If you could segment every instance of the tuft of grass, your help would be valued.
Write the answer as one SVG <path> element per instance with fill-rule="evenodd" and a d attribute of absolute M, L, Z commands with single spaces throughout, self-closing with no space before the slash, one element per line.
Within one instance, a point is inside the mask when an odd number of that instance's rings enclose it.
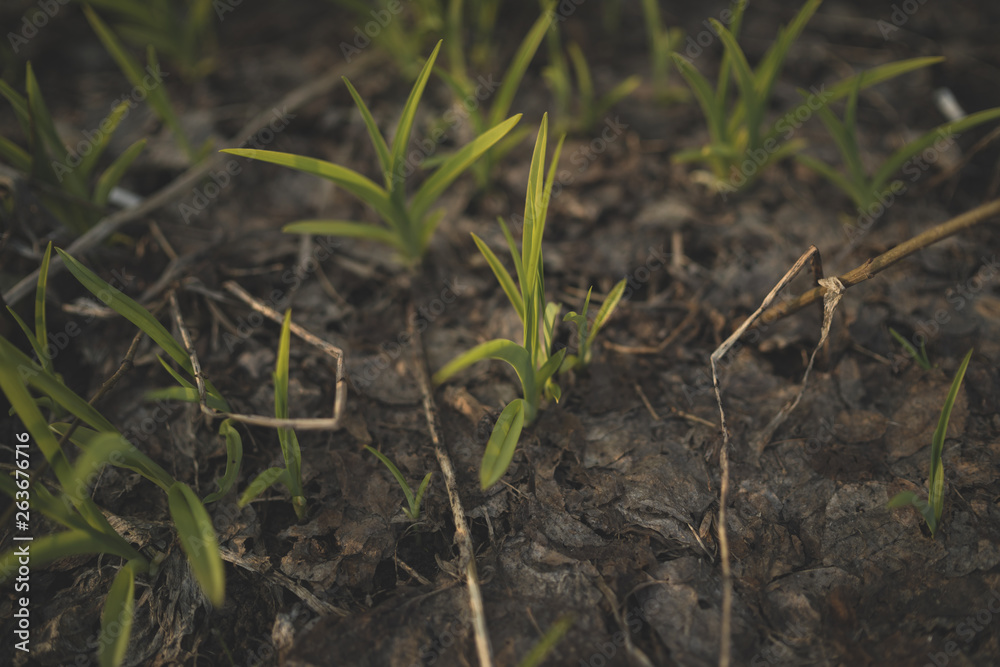
<path fill-rule="evenodd" d="M 683 42 L 684 32 L 679 28 L 668 28 L 663 25 L 660 12 L 658 0 L 642 0 L 642 7 L 649 43 L 652 62 L 652 83 L 658 97 L 661 101 L 666 102 L 684 98 L 686 92 L 670 85 L 669 74 L 672 63 L 671 56 Z"/>
<path fill-rule="evenodd" d="M 622 297 L 627 283 L 627 279 L 622 279 L 609 292 L 599 310 L 592 324 L 588 322 L 588 311 L 593 287 L 589 288 L 581 314 L 571 311 L 564 316 L 563 321 L 575 323 L 577 330 L 578 354 L 567 356 L 561 370 L 578 369 L 589 365 L 592 359 L 592 345 L 597 334 L 613 313 Z"/>
<path fill-rule="evenodd" d="M 553 29 L 548 32 L 549 65 L 543 70 L 543 75 L 554 95 L 556 111 L 556 132 L 560 134 L 584 134 L 591 131 L 610 110 L 634 91 L 642 83 L 639 75 L 631 75 L 600 97 L 596 93 L 590 69 L 582 50 L 576 42 L 569 42 L 564 51 L 558 29 Z"/>
<path fill-rule="evenodd" d="M 920 512 L 934 537 L 940 525 L 943 512 L 944 490 L 944 477 L 942 457 L 944 443 L 951 412 L 973 352 L 971 348 L 964 358 L 954 378 L 942 409 L 936 429 L 932 437 L 930 469 L 928 483 L 928 498 L 924 500 L 911 491 L 899 492 L 889 502 L 889 508 L 913 506 Z"/>
<path fill-rule="evenodd" d="M 390 459 L 376 449 L 366 445 L 365 449 L 378 458 L 386 467 L 395 478 L 403 492 L 409 508 L 404 508 L 404 512 L 411 521 L 415 522 L 419 520 L 422 500 L 432 476 L 433 472 L 428 472 L 424 477 L 418 488 L 416 494 L 414 494 L 405 478 L 399 470 Z"/>
<path fill-rule="evenodd" d="M 775 82 L 781 71 L 790 49 L 823 0 L 808 0 L 789 25 L 780 29 L 778 36 L 756 67 L 752 69 L 737 40 L 747 2 L 735 2 L 729 29 L 716 19 L 708 19 L 722 42 L 724 50 L 717 81 L 714 86 L 687 60 L 678 53 L 670 54 L 676 66 L 691 88 L 707 121 L 710 142 L 700 148 L 676 152 L 671 159 L 680 163 L 698 162 L 707 164 L 711 171 L 705 180 L 719 192 L 733 192 L 748 186 L 766 166 L 796 154 L 806 146 L 803 140 L 790 138 L 797 126 L 794 110 L 770 125 L 765 123 Z M 877 67 L 860 75 L 849 77 L 826 90 L 821 89 L 808 95 L 804 103 L 809 113 L 849 94 L 858 85 L 864 88 L 901 74 L 943 60 L 939 58 L 914 58 Z M 740 170 L 748 160 L 755 166 L 749 174 Z M 730 98 L 730 77 L 735 81 L 735 94 Z"/>
<path fill-rule="evenodd" d="M 896 193 L 901 185 L 896 182 L 890 183 L 891 177 L 897 172 L 914 156 L 942 140 L 948 140 L 954 135 L 981 124 L 1000 118 L 1000 107 L 978 112 L 964 118 L 942 124 L 910 142 L 892 154 L 871 174 L 864 168 L 857 137 L 856 118 L 858 96 L 868 73 L 863 73 L 857 76 L 847 98 L 843 120 L 839 119 L 827 105 L 818 110 L 819 117 L 839 150 L 845 168 L 841 171 L 806 154 L 796 154 L 796 160 L 817 172 L 847 195 L 861 211 L 868 210 L 890 191 Z M 798 90 L 803 97 L 808 97 L 807 91 Z"/>
<path fill-rule="evenodd" d="M 520 253 L 509 228 L 501 217 L 499 221 L 515 268 L 516 282 L 500 260 L 484 241 L 473 233 L 473 240 L 490 267 L 522 323 L 522 344 L 501 338 L 487 341 L 457 356 L 434 375 L 434 384 L 440 384 L 472 364 L 485 360 L 502 360 L 515 370 L 522 386 L 522 396 L 508 404 L 501 413 L 489 438 L 480 468 L 481 488 L 486 489 L 496 483 L 508 469 L 524 426 L 533 422 L 544 399 L 560 400 L 562 391 L 553 376 L 559 371 L 579 367 L 590 360 L 593 337 L 607 320 L 620 299 L 626 282 L 619 282 L 605 301 L 592 327 L 588 329 L 586 312 L 589 302 L 589 294 L 582 315 L 571 312 L 567 318 L 576 323 L 581 342 L 579 357 L 567 358 L 567 349 L 554 350 L 555 332 L 561 305 L 550 302 L 546 303 L 542 243 L 549 201 L 564 137 L 559 140 L 547 172 L 545 168 L 549 117 L 544 114 L 539 128 L 529 170 Z"/>
<path fill-rule="evenodd" d="M 152 45 L 158 53 L 163 54 L 170 66 L 176 66 L 185 80 L 190 81 L 203 78 L 215 69 L 216 61 L 217 42 L 213 18 L 217 13 L 221 20 L 227 12 L 234 10 L 226 3 L 216 3 L 211 0 L 147 0 L 140 2 L 133 0 L 87 0 L 87 4 L 112 13 L 118 20 L 115 26 L 117 33 L 133 45 L 141 47 Z"/>
<path fill-rule="evenodd" d="M 168 507 L 182 547 L 200 588 L 214 605 L 222 606 L 225 596 L 225 573 L 213 525 L 203 503 L 186 484 L 175 480 L 168 472 L 132 445 L 98 410 L 68 387 L 57 373 L 40 342 L 46 339 L 45 292 L 50 243 L 39 275 L 34 332 L 19 321 L 40 361 L 34 361 L 0 335 L 0 387 L 33 443 L 43 454 L 46 466 L 53 471 L 59 489 L 54 493 L 37 481 L 41 471 L 29 472 L 26 459 L 20 457 L 13 476 L 0 475 L 0 490 L 14 500 L 18 512 L 39 511 L 64 529 L 32 541 L 32 565 L 39 566 L 67 557 L 85 554 L 106 554 L 121 557 L 125 562 L 111 586 L 102 615 L 98 657 L 101 665 L 116 666 L 124 660 L 131 631 L 136 575 L 155 571 L 163 555 L 142 553 L 116 532 L 90 495 L 90 485 L 104 466 L 111 465 L 131 470 L 161 488 L 168 495 Z M 0 572 L 7 578 L 16 571 L 19 554 L 13 549 L 0 555 Z M 51 422 L 41 414 L 46 406 L 58 415 L 73 415 L 74 423 Z M 80 452 L 72 463 L 62 447 L 69 440 Z M 63 254 L 71 271 L 78 268 Z"/>
<path fill-rule="evenodd" d="M 444 161 L 422 184 L 410 199 L 406 198 L 406 177 L 419 166 L 410 163 L 407 151 L 417 108 L 441 45 L 439 41 L 417 78 L 398 123 L 391 148 L 384 139 L 367 107 L 351 83 L 345 78 L 345 82 L 361 113 L 376 152 L 384 179 L 384 187 L 350 169 L 321 160 L 279 152 L 250 149 L 227 149 L 223 152 L 277 164 L 327 178 L 369 204 L 385 223 L 384 227 L 362 222 L 339 220 L 305 220 L 286 225 L 283 231 L 368 239 L 393 247 L 408 266 L 413 267 L 420 261 L 443 214 L 431 209 L 446 188 L 515 126 L 520 118 L 519 114 L 492 127 Z"/>
<path fill-rule="evenodd" d="M 239 506 L 244 507 L 263 492 L 274 484 L 281 483 L 289 490 L 297 518 L 301 521 L 306 517 L 306 501 L 302 485 L 301 472 L 301 453 L 296 434 L 291 428 L 281 427 L 277 431 L 285 467 L 272 467 L 260 473 L 248 486 L 239 500 Z M 290 338 L 291 309 L 285 312 L 281 333 L 274 376 L 275 392 L 275 414 L 278 419 L 289 419 L 288 396 Z"/>
<path fill-rule="evenodd" d="M 191 163 L 197 163 L 210 152 L 212 145 L 211 138 L 196 150 L 191 144 L 174 111 L 162 79 L 164 74 L 161 70 L 156 50 L 152 42 L 147 44 L 147 64 L 145 68 L 131 55 L 115 34 L 90 6 L 84 5 L 83 10 L 86 17 L 105 48 L 117 63 L 131 84 L 136 87 L 145 91 L 149 105 L 165 125 L 169 127 L 181 148 Z"/>
<path fill-rule="evenodd" d="M 545 11 L 536 21 L 525 36 L 503 76 L 489 111 L 484 112 L 478 102 L 471 109 L 466 105 L 474 132 L 478 135 L 484 134 L 491 127 L 497 126 L 509 112 L 518 88 L 528 67 L 552 22 L 553 14 Z M 475 163 L 472 168 L 481 190 L 488 186 L 490 176 L 497 163 L 526 137 L 530 130 L 524 128 L 512 132 L 484 154 L 483 158 Z M 452 90 L 457 103 L 466 104 L 468 100 L 476 99 L 475 89 L 465 70 L 464 60 L 449 50 L 449 70 L 438 69 L 437 72 Z M 453 5 L 461 8 L 461 1 L 453 0 Z M 460 24 L 460 17 L 454 21 Z"/>
<path fill-rule="evenodd" d="M 90 152 L 80 156 L 68 150 L 58 133 L 42 96 L 32 65 L 28 63 L 26 71 L 26 98 L 0 79 L 0 93 L 7 99 L 28 142 L 28 151 L 0 136 L 0 158 L 16 169 L 30 176 L 39 186 L 37 195 L 46 208 L 75 234 L 83 234 L 102 217 L 110 193 L 145 147 L 147 139 L 140 139 L 131 145 L 94 179 L 95 169 L 117 127 L 128 111 L 127 101 L 117 105 L 101 124 L 102 131 L 96 141 L 87 143 Z"/>

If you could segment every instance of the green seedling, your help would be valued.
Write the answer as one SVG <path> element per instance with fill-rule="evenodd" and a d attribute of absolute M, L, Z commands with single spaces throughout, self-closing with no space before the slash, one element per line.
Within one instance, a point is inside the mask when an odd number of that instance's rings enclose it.
<path fill-rule="evenodd" d="M 590 364 L 592 357 L 592 345 L 597 334 L 614 312 L 624 293 L 627 282 L 624 278 L 613 287 L 605 299 L 594 320 L 593 324 L 589 324 L 587 319 L 592 289 L 588 291 L 581 314 L 571 311 L 563 317 L 563 322 L 572 322 L 577 326 L 578 349 L 578 355 L 567 355 L 564 361 L 562 370 L 579 369 Z"/>
<path fill-rule="evenodd" d="M 864 167 L 857 138 L 856 115 L 859 92 L 866 77 L 866 72 L 857 77 L 847 98 L 844 119 L 839 119 L 827 105 L 818 110 L 819 117 L 831 136 L 841 155 L 846 170 L 839 170 L 808 155 L 796 154 L 796 160 L 817 172 L 850 197 L 861 212 L 877 204 L 890 192 L 894 195 L 901 191 L 902 183 L 898 181 L 890 183 L 891 177 L 903 168 L 911 158 L 939 142 L 949 143 L 954 135 L 986 122 L 1000 118 L 1000 107 L 982 111 L 958 120 L 942 124 L 902 147 L 885 160 L 879 168 L 870 174 Z M 800 90 L 800 94 L 807 98 L 809 93 Z"/>
<path fill-rule="evenodd" d="M 131 631 L 136 575 L 155 570 L 164 555 L 141 553 L 115 531 L 90 495 L 90 487 L 103 466 L 110 464 L 133 471 L 160 487 L 168 496 L 168 506 L 182 546 L 197 581 L 211 603 L 221 606 L 225 596 L 225 574 L 212 522 L 203 505 L 190 488 L 173 477 L 124 438 L 120 432 L 89 403 L 65 385 L 38 341 L 46 339 L 45 290 L 50 244 L 40 273 L 34 332 L 25 331 L 41 363 L 32 360 L 7 339 L 0 336 L 0 387 L 31 439 L 18 436 L 17 450 L 37 446 L 55 475 L 59 490 L 55 494 L 36 481 L 40 472 L 29 473 L 28 458 L 18 455 L 13 477 L 0 475 L 0 490 L 12 498 L 18 514 L 26 521 L 34 508 L 65 529 L 31 541 L 32 566 L 39 567 L 65 557 L 89 554 L 117 555 L 126 561 L 111 586 L 102 615 L 98 654 L 101 665 L 117 665 L 123 662 Z M 21 555 L 12 549 L 0 556 L 0 579 L 8 579 L 16 570 Z M 74 423 L 59 422 L 50 424 L 38 407 L 43 404 L 59 409 L 54 412 L 75 417 Z M 81 452 L 72 464 L 61 446 L 68 440 Z"/>
<path fill-rule="evenodd" d="M 678 163 L 696 162 L 707 163 L 712 171 L 705 180 L 719 192 L 732 192 L 746 187 L 768 165 L 794 155 L 805 147 L 804 140 L 791 138 L 800 122 L 798 112 L 803 108 L 809 113 L 849 94 L 861 75 L 852 76 L 827 89 L 815 90 L 799 109 L 793 110 L 768 127 L 765 122 L 775 82 L 791 47 L 823 0 L 808 0 L 791 23 L 782 29 L 755 69 L 751 68 L 737 38 L 747 2 L 735 2 L 729 29 L 716 19 L 708 19 L 723 44 L 724 51 L 717 82 L 714 88 L 694 66 L 679 54 L 671 54 L 676 66 L 691 88 L 706 118 L 710 141 L 701 148 L 675 153 L 672 159 Z M 942 58 L 915 58 L 877 67 L 863 74 L 862 89 L 908 71 L 939 62 Z M 735 80 L 737 95 L 730 101 L 730 76 Z"/>
<path fill-rule="evenodd" d="M 376 449 L 366 445 L 365 449 L 371 453 L 382 462 L 395 478 L 403 492 L 409 508 L 404 508 L 404 512 L 411 521 L 415 522 L 419 520 L 421 503 L 433 473 L 430 472 L 426 474 L 419 486 L 416 495 L 411 490 L 408 483 L 403 475 L 390 459 Z"/>
<path fill-rule="evenodd" d="M 115 107 L 102 123 L 96 140 L 78 142 L 79 154 L 69 151 L 57 132 L 30 63 L 26 71 L 26 98 L 0 79 L 0 92 L 10 104 L 28 142 L 28 151 L 0 136 L 0 157 L 14 168 L 29 175 L 36 186 L 39 199 L 52 214 L 76 234 L 83 234 L 102 217 L 111 191 L 121 180 L 125 172 L 147 144 L 145 139 L 135 141 L 94 180 L 95 169 L 119 123 L 128 112 L 128 104 L 124 102 Z"/>
<path fill-rule="evenodd" d="M 558 133 L 586 133 L 592 130 L 611 109 L 634 91 L 642 82 L 637 75 L 630 76 L 602 96 L 597 98 L 589 67 L 581 49 L 574 41 L 568 44 L 564 55 L 559 30 L 548 30 L 549 65 L 542 72 L 555 98 L 557 120 L 556 129 Z M 574 101 L 574 76 L 576 81 L 577 95 Z"/>
<path fill-rule="evenodd" d="M 470 81 L 465 71 L 464 61 L 454 64 L 458 56 L 450 55 L 449 60 L 451 71 L 437 70 L 438 74 L 442 77 L 452 90 L 457 102 L 468 112 L 473 130 L 478 135 L 484 135 L 490 128 L 500 124 L 509 111 L 518 88 L 528 67 L 551 24 L 553 13 L 545 12 L 537 20 L 522 41 L 502 79 L 493 102 L 488 111 L 484 111 L 476 98 L 474 82 Z M 523 128 L 509 133 L 506 137 L 484 155 L 472 168 L 480 188 L 485 189 L 489 183 L 490 175 L 498 162 L 527 136 L 530 130 Z M 476 100 L 476 104 L 470 108 L 468 104 L 469 100 Z M 453 0 L 453 5 L 461 7 L 460 0 Z M 460 23 L 460 16 L 454 20 Z"/>
<path fill-rule="evenodd" d="M 544 664 L 547 657 L 572 626 L 574 622 L 573 615 L 568 613 L 559 617 L 549 628 L 545 634 L 519 663 L 518 667 L 539 667 Z"/>
<path fill-rule="evenodd" d="M 914 345 L 890 326 L 889 331 L 892 336 L 901 346 L 917 363 L 923 370 L 931 370 L 931 364 L 927 355 L 924 341 L 921 340 L 919 352 Z"/>
<path fill-rule="evenodd" d="M 444 213 L 431 210 L 438 198 L 448 186 L 517 124 L 520 115 L 514 116 L 486 131 L 441 164 L 422 184 L 407 202 L 405 179 L 417 166 L 411 163 L 407 150 L 416 111 L 442 42 L 438 42 L 419 75 L 407 101 L 397 126 L 391 150 L 378 129 L 371 114 L 354 87 L 346 78 L 344 80 L 361 113 L 378 157 L 385 183 L 384 188 L 353 170 L 321 160 L 291 154 L 251 149 L 228 149 L 224 152 L 285 166 L 326 178 L 368 203 L 386 223 L 385 227 L 366 223 L 340 220 L 308 220 L 293 223 L 284 227 L 285 232 L 317 234 L 368 239 L 388 245 L 396 249 L 407 265 L 414 267 L 423 256 L 432 235 Z"/>
<path fill-rule="evenodd" d="M 282 427 L 277 430 L 285 466 L 269 468 L 258 475 L 249 485 L 239 500 L 240 507 L 245 506 L 271 486 L 280 482 L 289 490 L 296 515 L 301 522 L 306 517 L 306 501 L 302 485 L 301 472 L 301 454 L 298 439 L 293 429 Z M 290 336 L 291 309 L 285 313 L 283 322 L 274 376 L 275 390 L 275 414 L 278 419 L 289 419 L 288 398 Z"/>
<path fill-rule="evenodd" d="M 448 47 L 449 70 L 456 78 L 467 82 L 466 74 L 466 51 L 472 65 L 481 69 L 489 63 L 496 50 L 496 28 L 499 9 L 501 4 L 500 0 L 479 0 L 469 4 L 472 14 L 470 22 L 465 20 L 466 0 L 449 0 L 446 21 L 446 40 Z M 470 47 L 466 49 L 464 35 L 467 31 L 471 32 Z"/>
<path fill-rule="evenodd" d="M 152 109 L 166 126 L 172 131 L 177 142 L 191 163 L 195 163 L 207 156 L 213 146 L 210 138 L 198 150 L 194 149 L 174 112 L 165 85 L 156 50 L 151 42 L 147 47 L 147 64 L 145 68 L 130 54 L 115 34 L 90 7 L 85 5 L 83 9 L 85 15 L 105 48 L 118 64 L 128 80 L 135 87 L 144 91 L 149 104 Z"/>
<path fill-rule="evenodd" d="M 929 491 L 927 501 L 910 491 L 906 491 L 896 494 L 889 502 L 889 508 L 913 506 L 921 513 L 933 537 L 940 526 L 943 511 L 944 489 L 944 476 L 942 458 L 945 437 L 953 406 L 973 352 L 971 348 L 964 358 L 954 378 L 942 409 L 936 429 L 932 437 L 931 458 L 928 485 Z"/>
<path fill-rule="evenodd" d="M 544 302 L 544 278 L 541 246 L 550 194 L 562 145 L 560 139 L 545 177 L 545 159 L 548 120 L 546 113 L 542 119 L 530 165 L 525 210 L 521 252 L 518 253 L 513 237 L 504 220 L 499 221 L 514 262 L 519 288 L 497 257 L 479 237 L 473 234 L 474 241 L 486 259 L 523 324 L 523 345 L 504 339 L 495 339 L 481 344 L 455 358 L 435 374 L 434 383 L 440 384 L 458 372 L 479 361 L 490 359 L 505 361 L 513 367 L 522 385 L 523 398 L 515 399 L 502 412 L 489 439 L 481 466 L 480 477 L 483 490 L 493 485 L 506 471 L 512 459 L 523 425 L 535 419 L 543 397 L 559 400 L 562 391 L 551 378 L 561 366 L 566 353 L 564 348 L 552 355 L 552 342 L 559 305 Z"/>
<path fill-rule="evenodd" d="M 201 79 L 215 69 L 215 53 L 218 47 L 212 18 L 217 14 L 221 20 L 235 8 L 226 3 L 215 3 L 211 0 L 186 0 L 180 3 L 173 0 L 147 0 L 141 3 L 134 0 L 87 0 L 86 4 L 112 13 L 117 17 L 116 32 L 133 45 L 143 48 L 151 44 L 171 67 L 176 67 L 186 81 Z"/>
<path fill-rule="evenodd" d="M 358 24 L 350 38 L 339 44 L 340 51 L 346 62 L 351 62 L 373 44 L 390 56 L 404 76 L 410 77 L 416 74 L 421 57 L 427 45 L 447 32 L 447 11 L 442 5 L 442 0 L 412 0 L 404 6 L 396 5 L 393 11 L 387 6 L 373 8 L 373 4 L 362 0 L 330 0 L 334 4 L 344 7 L 353 14 Z"/>
<path fill-rule="evenodd" d="M 685 92 L 670 85 L 669 80 L 669 73 L 672 63 L 671 56 L 682 43 L 684 34 L 680 28 L 667 28 L 663 25 L 660 13 L 658 0 L 642 0 L 642 9 L 646 26 L 652 61 L 652 83 L 658 98 L 664 102 L 685 98 Z"/>

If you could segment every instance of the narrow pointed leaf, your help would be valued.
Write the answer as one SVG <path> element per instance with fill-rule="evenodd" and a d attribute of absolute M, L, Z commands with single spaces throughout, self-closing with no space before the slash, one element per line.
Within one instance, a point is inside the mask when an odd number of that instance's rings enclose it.
<path fill-rule="evenodd" d="M 486 490 L 495 484 L 507 471 L 514 455 L 524 423 L 525 412 L 523 399 L 516 399 L 504 408 L 493 429 L 482 460 L 480 472 L 481 489 Z"/>
<path fill-rule="evenodd" d="M 122 663 L 125 657 L 130 639 L 134 612 L 135 574 L 131 561 L 120 569 L 113 582 L 106 599 L 101 619 L 101 630 L 98 640 L 99 664 L 103 667 L 116 667 Z"/>
<path fill-rule="evenodd" d="M 170 513 L 178 533 L 183 548 L 196 579 L 208 599 L 217 607 L 221 607 L 225 597 L 225 572 L 218 545 L 217 537 L 210 517 L 201 502 L 190 488 L 185 484 L 178 482 L 171 487 L 168 496 Z"/>

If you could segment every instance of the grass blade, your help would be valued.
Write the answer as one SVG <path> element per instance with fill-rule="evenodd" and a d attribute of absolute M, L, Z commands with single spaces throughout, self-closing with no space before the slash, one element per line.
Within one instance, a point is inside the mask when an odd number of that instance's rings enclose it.
<path fill-rule="evenodd" d="M 386 188 L 391 188 L 391 158 L 387 144 L 368 108 L 354 87 L 346 77 L 342 78 L 361 114 L 378 157 L 381 169 L 384 175 Z"/>
<path fill-rule="evenodd" d="M 486 490 L 495 484 L 506 472 L 514 455 L 525 420 L 525 401 L 521 399 L 515 399 L 504 408 L 493 429 L 482 460 L 480 472 L 481 489 Z"/>
<path fill-rule="evenodd" d="M 524 318 L 524 308 L 521 295 L 518 289 L 509 273 L 489 247 L 473 232 L 472 237 L 477 247 L 486 260 L 522 322 Z"/>
<path fill-rule="evenodd" d="M 238 503 L 239 507 L 244 507 L 248 504 L 263 492 L 279 481 L 283 481 L 287 474 L 287 469 L 278 467 L 272 467 L 261 472 L 248 486 L 242 494 Z"/>
<path fill-rule="evenodd" d="M 309 157 L 280 152 L 254 149 L 223 149 L 222 152 L 283 166 L 331 180 L 339 186 L 371 205 L 388 223 L 396 220 L 397 212 L 390 201 L 388 192 L 369 179 L 350 169 L 325 161 Z"/>
<path fill-rule="evenodd" d="M 216 534 L 210 517 L 201 502 L 190 488 L 185 484 L 178 482 L 169 489 L 168 500 L 170 513 L 175 525 L 183 548 L 195 576 L 207 598 L 217 607 L 221 607 L 225 598 L 225 572 L 218 545 Z"/>
<path fill-rule="evenodd" d="M 121 180 L 127 170 L 146 146 L 147 139 L 143 138 L 135 142 L 118 157 L 99 177 L 94 190 L 93 203 L 102 208 L 106 206 L 108 197 L 111 191 Z"/>
<path fill-rule="evenodd" d="M 387 189 L 391 193 L 402 187 L 404 178 L 402 172 L 405 157 L 408 146 L 417 107 L 431 72 L 443 40 L 439 40 L 420 72 L 408 98 L 398 123 L 393 140 L 390 168 L 391 177 Z"/>
<path fill-rule="evenodd" d="M 282 228 L 282 232 L 291 233 L 310 234 L 326 236 L 335 236 L 370 240 L 391 246 L 401 252 L 405 251 L 398 235 L 390 230 L 366 223 L 337 220 L 302 220 L 287 225 Z"/>
<path fill-rule="evenodd" d="M 521 382 L 523 391 L 527 400 L 532 401 L 531 397 L 535 396 L 535 372 L 528 351 L 523 347 L 505 339 L 495 339 L 481 344 L 458 356 L 447 364 L 434 375 L 433 379 L 434 385 L 439 385 L 460 371 L 477 362 L 488 359 L 505 361 L 514 368 Z"/>
<path fill-rule="evenodd" d="M 134 612 L 135 574 L 133 564 L 129 562 L 124 565 L 116 576 L 108 593 L 101 618 L 101 629 L 98 640 L 99 650 L 99 664 L 103 667 L 116 667 L 121 664 L 125 657 L 130 639 Z"/>
<path fill-rule="evenodd" d="M 945 123 L 931 130 L 899 150 L 886 160 L 873 177 L 873 186 L 877 191 L 888 181 L 890 176 L 900 169 L 907 160 L 932 145 L 940 139 L 950 139 L 952 135 L 963 132 L 975 126 L 995 119 L 1000 118 L 1000 107 L 978 112 L 956 121 Z"/>
<path fill-rule="evenodd" d="M 970 362 L 973 351 L 971 348 L 964 358 L 954 378 L 942 409 L 937 426 L 932 438 L 932 447 L 929 486 L 929 503 L 933 509 L 935 524 L 932 528 L 932 535 L 940 520 L 943 512 L 944 478 L 942 460 L 944 441 L 951 413 L 967 368 Z"/>
<path fill-rule="evenodd" d="M 239 475 L 243 454 L 242 440 L 231 419 L 226 419 L 220 424 L 219 435 L 223 436 L 226 442 L 227 462 L 225 473 L 222 478 L 216 480 L 219 489 L 203 498 L 203 503 L 215 502 L 225 496 L 234 485 Z"/>
<path fill-rule="evenodd" d="M 449 157 L 422 185 L 412 199 L 410 207 L 412 219 L 419 222 L 430 207 L 447 187 L 473 163 L 509 132 L 520 120 L 522 115 L 518 114 L 497 125 L 467 144 L 461 149 Z"/>

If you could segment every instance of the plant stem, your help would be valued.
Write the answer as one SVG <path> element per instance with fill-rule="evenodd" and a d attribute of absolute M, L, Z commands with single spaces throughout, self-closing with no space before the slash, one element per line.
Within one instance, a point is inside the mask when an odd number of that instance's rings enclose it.
<path fill-rule="evenodd" d="M 1000 213 L 1000 198 L 966 212 L 918 235 L 842 275 L 837 277 L 846 288 L 873 278 L 877 274 L 908 256 L 941 240 L 980 223 Z M 792 314 L 811 303 L 822 300 L 827 291 L 826 287 L 816 287 L 788 302 L 780 304 L 762 315 L 754 326 L 766 325 Z"/>

